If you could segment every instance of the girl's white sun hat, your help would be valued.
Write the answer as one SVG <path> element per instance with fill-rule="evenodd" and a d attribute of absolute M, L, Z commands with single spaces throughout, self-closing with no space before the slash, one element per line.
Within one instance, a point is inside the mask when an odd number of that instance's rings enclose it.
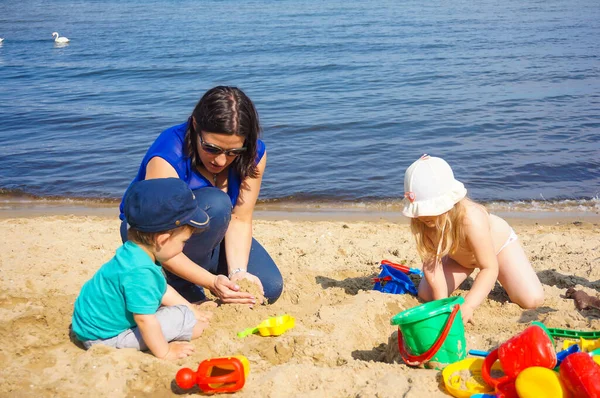
<path fill-rule="evenodd" d="M 447 162 L 440 158 L 427 155 L 423 155 L 420 159 L 416 161 L 405 171 L 404 184 L 405 197 L 403 201 L 403 208 L 402 212 L 405 216 L 413 218 L 423 216 L 438 216 L 448 211 L 458 202 L 466 196 L 467 191 L 462 182 L 455 179 L 452 169 Z"/>

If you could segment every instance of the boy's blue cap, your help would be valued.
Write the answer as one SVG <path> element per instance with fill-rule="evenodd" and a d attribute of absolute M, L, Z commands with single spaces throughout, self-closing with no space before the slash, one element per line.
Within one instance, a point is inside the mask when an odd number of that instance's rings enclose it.
<path fill-rule="evenodd" d="M 127 193 L 124 203 L 124 212 L 126 220 L 130 227 L 143 232 L 162 232 L 186 225 L 201 229 L 208 227 L 209 223 L 209 215 L 198 207 L 193 193 L 185 182 L 177 178 L 162 178 L 138 181 L 132 184 Z"/>

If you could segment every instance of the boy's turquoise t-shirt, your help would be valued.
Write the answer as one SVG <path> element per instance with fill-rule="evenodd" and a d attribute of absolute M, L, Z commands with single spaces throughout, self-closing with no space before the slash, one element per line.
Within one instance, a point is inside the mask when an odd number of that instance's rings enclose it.
<path fill-rule="evenodd" d="M 124 331 L 137 326 L 132 314 L 154 314 L 160 306 L 162 298 L 166 291 L 167 285 L 161 266 L 154 263 L 147 253 L 134 242 L 128 241 L 117 250 L 115 255 L 110 261 L 103 265 L 89 281 L 85 283 L 76 301 L 72 321 L 72 328 L 78 339 L 82 341 L 112 338 Z"/>

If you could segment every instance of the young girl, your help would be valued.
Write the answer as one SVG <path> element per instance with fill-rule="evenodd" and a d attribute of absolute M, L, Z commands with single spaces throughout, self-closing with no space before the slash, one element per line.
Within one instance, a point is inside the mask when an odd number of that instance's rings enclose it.
<path fill-rule="evenodd" d="M 501 218 L 488 213 L 485 208 L 466 197 L 467 191 L 462 183 L 454 179 L 454 174 L 447 162 L 440 158 L 424 155 L 407 169 L 404 180 L 405 196 L 403 214 L 411 219 L 411 230 L 415 238 L 418 252 L 423 260 L 424 277 L 418 288 L 419 297 L 426 301 L 448 297 L 477 267 L 480 271 L 461 308 L 464 324 L 472 320 L 474 310 L 488 295 L 498 280 L 506 290 L 511 300 L 523 308 L 529 309 L 539 307 L 543 301 L 543 288 L 524 252 L 513 229 Z"/>

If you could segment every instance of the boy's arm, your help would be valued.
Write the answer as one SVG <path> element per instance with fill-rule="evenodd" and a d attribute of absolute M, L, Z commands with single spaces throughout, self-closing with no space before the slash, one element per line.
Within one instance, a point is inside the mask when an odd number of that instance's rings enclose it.
<path fill-rule="evenodd" d="M 471 216 L 465 225 L 465 229 L 467 241 L 473 251 L 477 265 L 480 270 L 469 292 L 465 297 L 464 307 L 471 311 L 483 302 L 493 288 L 498 277 L 498 264 L 494 249 L 490 228 L 488 214 L 482 211 L 476 211 Z"/>
<path fill-rule="evenodd" d="M 174 342 L 168 343 L 164 336 L 159 322 L 155 315 L 156 314 L 134 314 L 134 319 L 141 333 L 142 338 L 150 350 L 157 358 L 164 359 L 177 359 L 184 358 L 191 354 L 194 350 L 193 344 L 180 342 L 179 344 Z"/>
<path fill-rule="evenodd" d="M 191 303 L 178 293 L 172 286 L 167 284 L 167 289 L 161 300 L 161 305 L 166 306 L 185 305 L 191 309 Z"/>
<path fill-rule="evenodd" d="M 167 284 L 167 289 L 161 301 L 161 305 L 166 306 L 183 305 L 187 306 L 191 310 L 192 310 L 195 316 L 198 321 L 208 322 L 212 316 L 212 313 L 200 310 L 199 306 L 195 305 L 191 303 L 182 296 L 171 286 Z"/>
<path fill-rule="evenodd" d="M 214 275 L 196 264 L 182 252 L 162 264 L 164 268 L 184 279 L 202 287 L 207 288 L 217 296 L 225 303 L 254 303 L 255 301 L 250 293 L 239 291 L 239 286 L 234 281 L 230 281 L 228 277 L 223 275 Z"/>

